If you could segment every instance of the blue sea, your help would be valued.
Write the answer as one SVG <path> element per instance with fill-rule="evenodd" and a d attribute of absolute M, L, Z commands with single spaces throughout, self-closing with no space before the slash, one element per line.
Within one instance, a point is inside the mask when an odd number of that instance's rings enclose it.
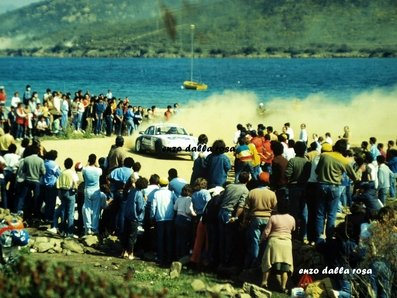
<path fill-rule="evenodd" d="M 38 91 L 40 98 L 47 88 L 73 93 L 80 89 L 96 95 L 102 93 L 106 94 L 109 88 L 117 98 L 127 97 L 135 104 L 146 106 L 154 105 L 161 107 L 177 102 L 183 105 L 191 100 L 200 101 L 214 94 L 221 94 L 227 91 L 253 92 L 259 102 L 266 102 L 276 98 L 287 99 L 304 99 L 313 94 L 322 94 L 336 101 L 348 101 L 358 94 L 380 88 L 384 90 L 397 88 L 397 59 L 196 59 L 194 63 L 194 79 L 205 83 L 209 86 L 207 91 L 189 91 L 181 88 L 183 81 L 190 78 L 190 59 L 96 58 L 0 58 L 0 85 L 5 86 L 9 101 L 15 91 L 19 91 L 21 96 L 27 84 L 32 85 L 32 91 Z"/>

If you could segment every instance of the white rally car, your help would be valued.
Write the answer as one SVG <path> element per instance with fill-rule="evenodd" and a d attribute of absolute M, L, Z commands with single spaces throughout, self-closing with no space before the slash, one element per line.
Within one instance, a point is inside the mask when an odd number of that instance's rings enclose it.
<path fill-rule="evenodd" d="M 185 129 L 179 125 L 167 123 L 152 124 L 143 132 L 139 132 L 140 135 L 137 138 L 135 142 L 135 151 L 139 153 L 147 151 L 156 153 L 157 155 L 172 154 L 187 154 L 191 155 L 191 150 L 197 146 L 197 138 L 187 133 Z"/>

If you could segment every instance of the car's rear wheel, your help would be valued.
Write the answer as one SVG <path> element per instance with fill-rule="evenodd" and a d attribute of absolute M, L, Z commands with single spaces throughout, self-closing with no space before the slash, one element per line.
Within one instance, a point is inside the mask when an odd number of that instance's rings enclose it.
<path fill-rule="evenodd" d="M 143 152 L 142 151 L 142 142 L 139 138 L 136 142 L 135 147 L 135 151 L 139 153 Z"/>

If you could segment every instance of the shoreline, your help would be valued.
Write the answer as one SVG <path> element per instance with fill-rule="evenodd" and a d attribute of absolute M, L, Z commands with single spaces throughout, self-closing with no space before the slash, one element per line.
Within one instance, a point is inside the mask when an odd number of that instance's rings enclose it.
<path fill-rule="evenodd" d="M 352 58 L 366 59 L 373 58 L 397 58 L 397 49 L 382 49 L 376 48 L 376 49 L 365 51 L 361 51 L 341 52 L 335 51 L 313 52 L 309 49 L 295 50 L 286 49 L 271 53 L 261 52 L 253 54 L 246 54 L 242 53 L 232 54 L 223 53 L 219 54 L 201 54 L 196 57 L 198 59 L 204 59 L 213 58 L 220 59 L 225 58 L 248 59 L 283 59 L 287 58 L 308 59 L 322 59 L 339 58 L 343 59 Z M 108 54 L 103 54 L 103 52 L 97 50 L 83 51 L 67 51 L 55 53 L 49 49 L 2 49 L 0 52 L 0 58 L 23 57 L 52 58 L 137 58 L 178 59 L 185 59 L 189 58 L 189 54 L 181 54 L 165 53 L 160 55 L 148 53 L 143 54 L 131 52 L 126 52 L 122 53 L 115 51 L 109 50 Z"/>

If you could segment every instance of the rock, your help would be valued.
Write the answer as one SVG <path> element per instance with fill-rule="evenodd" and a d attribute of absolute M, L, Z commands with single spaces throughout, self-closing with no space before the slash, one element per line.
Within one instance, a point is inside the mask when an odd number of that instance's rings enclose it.
<path fill-rule="evenodd" d="M 50 243 L 53 243 L 54 244 L 53 249 L 56 253 L 62 253 L 62 241 L 59 239 L 51 239 Z"/>
<path fill-rule="evenodd" d="M 81 244 L 73 240 L 65 240 L 62 244 L 62 248 L 65 250 L 69 250 L 69 251 L 77 253 L 82 254 L 84 253 L 84 249 Z"/>
<path fill-rule="evenodd" d="M 28 247 L 32 248 L 33 246 L 34 248 L 34 245 L 36 242 L 34 238 L 30 238 L 29 242 L 28 243 Z"/>
<path fill-rule="evenodd" d="M 52 248 L 48 250 L 47 253 L 51 254 L 55 254 L 57 252 Z"/>
<path fill-rule="evenodd" d="M 42 243 L 42 242 L 46 243 L 50 242 L 50 238 L 46 237 L 36 237 L 35 239 L 35 243 Z"/>
<path fill-rule="evenodd" d="M 174 262 L 171 264 L 170 271 L 170 277 L 173 278 L 171 279 L 176 278 L 180 276 L 180 273 L 182 269 L 182 263 L 178 262 Z"/>
<path fill-rule="evenodd" d="M 53 248 L 53 244 L 48 242 L 38 242 L 40 243 L 36 243 L 35 248 L 38 251 L 36 252 L 42 253 L 47 251 Z"/>
<path fill-rule="evenodd" d="M 244 291 L 252 297 L 255 298 L 265 298 L 273 296 L 271 292 L 256 285 L 248 283 L 244 283 L 243 286 Z"/>
<path fill-rule="evenodd" d="M 2 220 L 9 216 L 10 215 L 10 211 L 11 210 L 7 209 L 0 208 L 0 220 Z"/>
<path fill-rule="evenodd" d="M 195 292 L 204 292 L 206 291 L 206 287 L 205 283 L 201 280 L 199 279 L 195 279 L 191 284 L 192 287 Z"/>
<path fill-rule="evenodd" d="M 226 295 L 227 296 L 235 296 L 236 292 L 236 291 L 231 284 L 227 283 L 223 284 L 216 284 L 211 287 L 207 289 L 207 291 L 214 294 L 218 294 L 218 295 L 222 294 L 222 296 Z"/>
<path fill-rule="evenodd" d="M 66 256 L 68 256 L 72 255 L 72 252 L 70 250 L 66 249 L 64 249 L 63 252 Z"/>
<path fill-rule="evenodd" d="M 95 235 L 89 235 L 85 236 L 82 240 L 82 242 L 85 246 L 92 247 L 98 245 L 99 241 L 98 237 Z"/>
<path fill-rule="evenodd" d="M 90 247 L 84 247 L 84 252 L 88 254 L 98 255 L 98 251 L 94 248 Z"/>
<path fill-rule="evenodd" d="M 61 246 L 61 245 L 63 241 L 63 239 L 55 238 L 51 238 L 50 237 L 49 242 L 54 244 L 54 246 Z"/>
<path fill-rule="evenodd" d="M 98 262 L 97 261 L 94 265 L 94 267 L 100 267 L 102 265 Z"/>

